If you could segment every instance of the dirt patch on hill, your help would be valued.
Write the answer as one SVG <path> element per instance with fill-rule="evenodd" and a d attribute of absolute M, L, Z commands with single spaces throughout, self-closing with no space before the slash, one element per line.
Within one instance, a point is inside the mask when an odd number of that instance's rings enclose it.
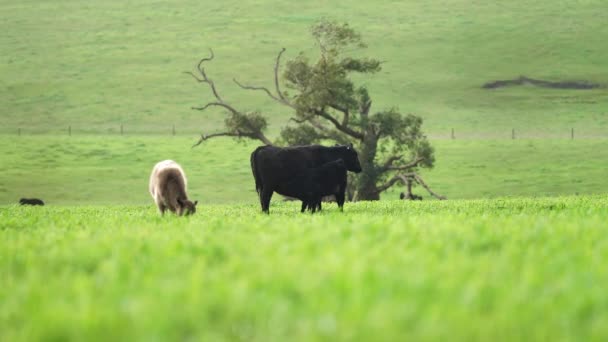
<path fill-rule="evenodd" d="M 594 89 L 603 87 L 599 84 L 586 81 L 561 81 L 555 82 L 536 79 L 531 78 L 523 76 L 516 79 L 506 80 L 498 80 L 486 83 L 481 88 L 488 89 L 495 89 L 503 87 L 513 86 L 524 85 L 528 84 L 540 87 L 548 88 L 563 89 L 578 89 L 583 90 L 590 89 Z"/>

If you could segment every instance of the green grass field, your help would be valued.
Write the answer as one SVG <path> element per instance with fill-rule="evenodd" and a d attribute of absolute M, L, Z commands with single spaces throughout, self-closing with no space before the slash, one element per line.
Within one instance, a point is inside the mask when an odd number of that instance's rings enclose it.
<path fill-rule="evenodd" d="M 604 341 L 608 339 L 607 197 L 608 123 L 608 13 L 605 0 L 475 2 L 462 0 L 434 1 L 311 1 L 289 2 L 195 1 L 165 2 L 0 0 L 0 229 L 0 341 L 26 341 L 311 340 Z M 231 80 L 271 87 L 274 57 L 285 46 L 285 60 L 315 51 L 308 28 L 320 18 L 348 21 L 370 46 L 362 54 L 383 60 L 381 73 L 357 82 L 368 87 L 373 100 L 372 111 L 397 106 L 404 113 L 418 114 L 436 151 L 436 168 L 420 172 L 428 184 L 449 201 L 431 201 L 421 187 L 413 191 L 426 197 L 423 202 L 395 201 L 402 188 L 394 187 L 377 202 L 346 203 L 343 214 L 329 203 L 320 215 L 299 214 L 299 205 L 274 196 L 270 217 L 259 213 L 248 156 L 258 143 L 216 139 L 191 149 L 199 134 L 221 131 L 225 114 L 217 109 L 202 113 L 189 109 L 209 101 L 212 94 L 185 74 L 213 47 L 216 58 L 206 69 L 225 100 L 243 111 L 259 110 L 269 118 L 268 136 L 275 137 L 293 114 L 258 93 L 240 90 Z M 189 218 L 159 217 L 146 188 L 152 165 L 163 159 L 175 159 L 187 170 L 190 197 L 200 201 L 198 214 Z M 584 80 L 604 85 L 596 90 L 559 90 L 525 86 L 486 90 L 480 88 L 487 81 L 516 78 L 522 75 L 551 81 Z M 20 197 L 41 197 L 49 205 L 33 208 L 16 206 Z"/>
<path fill-rule="evenodd" d="M 608 339 L 608 295 L 605 289 L 608 273 L 605 263 L 608 253 L 606 195 L 555 198 L 442 201 L 407 203 L 400 201 L 347 203 L 342 213 L 333 205 L 327 205 L 321 215 L 300 214 L 296 203 L 272 205 L 270 216 L 262 215 L 255 205 L 202 205 L 196 215 L 188 218 L 160 217 L 151 206 L 100 206 L 23 208 L 7 205 L 0 208 L 0 341 L 38 340 L 85 341 L 108 340 L 385 340 L 437 340 L 488 341 L 539 340 L 602 341 Z"/>
<path fill-rule="evenodd" d="M 148 179 L 153 165 L 159 160 L 174 159 L 184 167 L 189 180 L 189 192 L 191 197 L 205 203 L 255 203 L 257 199 L 249 162 L 249 155 L 257 143 L 236 143 L 229 140 L 211 140 L 191 150 L 195 138 L 140 136 L 94 136 L 28 136 L 14 137 L 0 136 L 0 149 L 4 170 L 0 175 L 0 205 L 17 203 L 20 197 L 36 197 L 44 199 L 49 205 L 126 204 L 153 204 L 148 191 Z M 605 162 L 608 158 L 608 140 L 435 140 L 437 162 L 435 168 L 421 172 L 427 182 L 435 191 L 452 199 L 516 196 L 546 196 L 607 193 L 608 183 L 605 173 Z M 396 199 L 403 187 L 399 186 L 382 195 L 384 199 Z M 420 187 L 414 192 L 429 198 L 428 193 Z M 280 196 L 275 195 L 274 201 L 281 200 Z"/>

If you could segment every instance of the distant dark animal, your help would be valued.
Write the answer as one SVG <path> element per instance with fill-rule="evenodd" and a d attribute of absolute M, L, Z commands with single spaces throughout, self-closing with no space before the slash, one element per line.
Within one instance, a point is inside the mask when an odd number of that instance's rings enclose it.
<path fill-rule="evenodd" d="M 270 201 L 274 192 L 288 196 L 290 192 L 290 183 L 302 172 L 307 169 L 319 167 L 324 164 L 338 159 L 342 159 L 347 170 L 359 173 L 361 169 L 357 153 L 351 144 L 340 146 L 328 147 L 316 145 L 289 147 L 261 146 L 252 152 L 250 160 L 256 188 L 260 201 L 262 211 L 268 213 Z M 345 200 L 345 185 L 334 194 L 339 207 L 342 208 Z"/>
<path fill-rule="evenodd" d="M 155 165 L 150 176 L 149 186 L 149 190 L 162 216 L 167 209 L 180 216 L 195 214 L 198 201 L 192 202 L 189 200 L 186 192 L 187 180 L 184 172 L 180 165 L 171 160 L 167 160 L 159 162 Z"/>
<path fill-rule="evenodd" d="M 40 199 L 34 198 L 21 198 L 19 201 L 20 205 L 37 205 L 44 206 L 44 202 Z"/>
<path fill-rule="evenodd" d="M 341 158 L 324 164 L 319 167 L 306 169 L 301 172 L 286 184 L 285 188 L 289 196 L 300 199 L 302 202 L 301 212 L 304 212 L 307 208 L 314 212 L 321 209 L 321 201 L 324 196 L 333 195 L 345 188 L 347 179 L 347 170 L 344 162 Z"/>
<path fill-rule="evenodd" d="M 401 192 L 400 195 L 400 199 L 403 200 L 405 199 L 410 200 L 422 200 L 422 196 L 416 195 L 415 194 L 407 195 L 403 192 Z"/>

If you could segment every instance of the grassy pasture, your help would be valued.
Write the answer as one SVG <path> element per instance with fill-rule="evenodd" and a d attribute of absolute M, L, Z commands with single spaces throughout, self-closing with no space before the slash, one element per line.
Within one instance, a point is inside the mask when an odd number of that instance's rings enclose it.
<path fill-rule="evenodd" d="M 23 208 L 16 206 L 0 206 L 0 341 L 39 340 L 85 341 L 107 340 L 334 340 L 338 339 L 381 340 L 575 340 L 602 341 L 608 337 L 608 295 L 605 289 L 608 273 L 605 263 L 608 253 L 606 195 L 533 199 L 529 198 L 419 202 L 384 201 L 372 203 L 347 203 L 342 214 L 332 204 L 320 215 L 299 214 L 295 202 L 274 205 L 270 216 L 260 214 L 256 205 L 202 205 L 196 215 L 188 218 L 160 217 L 151 206 L 100 206 Z"/>
<path fill-rule="evenodd" d="M 603 0 L 476 2 L 456 0 L 429 3 L 416 1 L 347 1 L 329 4 L 318 0 L 288 3 L 266 0 L 248 4 L 237 0 L 161 2 L 111 0 L 93 4 L 84 0 L 43 2 L 1 0 L 0 8 L 4 18 L 0 21 L 2 56 L 0 71 L 1 131 L 13 132 L 19 127 L 30 132 L 55 132 L 71 125 L 76 129 L 93 132 L 116 132 L 122 123 L 133 132 L 167 132 L 173 123 L 180 132 L 214 131 L 222 125 L 222 113 L 214 110 L 203 116 L 189 108 L 210 99 L 210 93 L 184 73 L 213 47 L 217 56 L 208 71 L 227 101 L 244 110 L 261 110 L 271 118 L 271 134 L 287 122 L 290 113 L 258 93 L 242 91 L 231 82 L 237 76 L 242 82 L 271 86 L 273 61 L 281 47 L 288 48 L 286 58 L 293 58 L 300 50 L 311 54 L 313 46 L 307 28 L 319 18 L 325 17 L 348 22 L 363 34 L 369 45 L 367 53 L 385 61 L 382 72 L 363 82 L 370 87 L 376 109 L 394 106 L 423 116 L 428 133 L 446 136 L 453 127 L 461 134 L 485 134 L 493 138 L 508 136 L 512 127 L 539 136 L 566 134 L 572 126 L 582 134 L 605 136 L 608 129 L 606 88 L 591 91 L 542 89 L 531 87 L 509 88 L 491 91 L 479 88 L 486 81 L 514 78 L 523 75 L 551 80 L 586 80 L 608 84 L 607 59 L 608 14 Z"/>
<path fill-rule="evenodd" d="M 0 1 L 0 183 L 0 341 L 215 340 L 497 340 L 574 340 L 605 341 L 608 337 L 607 208 L 605 162 L 608 158 L 608 87 L 589 91 L 545 89 L 528 86 L 482 91 L 482 83 L 524 75 L 553 81 L 581 79 L 608 85 L 608 14 L 604 0 L 476 2 L 455 0 L 437 2 L 407 1 L 277 2 L 207 1 L 154 2 L 144 1 Z M 419 114 L 436 150 L 436 168 L 421 172 L 428 184 L 451 201 L 396 202 L 398 187 L 375 203 L 347 203 L 342 214 L 330 203 L 319 215 L 298 214 L 299 205 L 274 199 L 269 217 L 259 212 L 249 167 L 249 153 L 258 143 L 216 139 L 190 150 L 197 133 L 222 129 L 222 111 L 196 112 L 189 108 L 209 100 L 211 93 L 184 73 L 213 47 L 217 58 L 207 68 L 225 100 L 244 110 L 259 110 L 270 117 L 269 135 L 274 136 L 292 114 L 258 93 L 241 91 L 232 82 L 233 76 L 244 82 L 272 87 L 272 63 L 281 46 L 287 48 L 286 58 L 313 51 L 307 28 L 321 17 L 347 21 L 370 43 L 365 53 L 384 61 L 382 72 L 362 82 L 370 89 L 375 109 L 397 106 L 405 113 Z M 176 159 L 188 173 L 191 197 L 202 202 L 197 215 L 187 218 L 159 217 L 146 188 L 153 163 L 163 159 Z M 50 205 L 34 208 L 14 206 L 20 197 L 41 197 Z M 455 128 L 457 140 L 448 140 L 451 128 Z M 517 140 L 510 140 L 512 127 L 517 130 Z M 174 124 L 179 136 L 168 136 Z M 123 123 L 126 136 L 117 135 Z M 568 140 L 571 127 L 577 139 Z M 74 135 L 65 136 L 69 124 Z"/>
<path fill-rule="evenodd" d="M 189 148 L 197 138 L 145 136 L 79 136 L 0 136 L 0 151 L 3 171 L 0 175 L 0 204 L 15 204 L 20 197 L 39 197 L 51 204 L 85 205 L 90 204 L 152 204 L 147 190 L 149 173 L 156 162 L 165 159 L 174 159 L 184 167 L 188 176 L 191 197 L 206 203 L 253 203 L 257 201 L 249 164 L 249 155 L 257 143 L 237 143 L 228 139 L 211 140 L 194 149 Z M 605 174 L 605 162 L 608 158 L 608 140 L 438 140 L 434 142 L 437 160 L 436 168 L 422 172 L 427 182 L 435 190 L 451 199 L 464 198 L 518 196 L 544 196 L 566 194 L 604 194 L 608 186 Z M 383 195 L 384 199 L 396 199 L 403 187 L 395 187 L 394 190 Z M 427 196 L 423 189 L 419 188 L 414 192 Z"/>

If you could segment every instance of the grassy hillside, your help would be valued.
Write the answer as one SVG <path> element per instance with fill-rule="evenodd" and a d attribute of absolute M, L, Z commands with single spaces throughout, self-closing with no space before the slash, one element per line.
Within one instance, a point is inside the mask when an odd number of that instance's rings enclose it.
<path fill-rule="evenodd" d="M 242 109 L 261 110 L 272 118 L 272 133 L 285 123 L 289 113 L 257 93 L 243 92 L 232 83 L 233 76 L 250 83 L 270 85 L 273 60 L 281 47 L 287 47 L 287 58 L 294 57 L 301 49 L 310 54 L 313 46 L 307 28 L 319 18 L 325 17 L 348 22 L 362 33 L 369 44 L 367 53 L 385 61 L 382 73 L 364 81 L 372 91 L 375 108 L 398 106 L 405 112 L 417 113 L 426 119 L 427 132 L 447 137 L 450 127 L 462 134 L 484 134 L 496 138 L 507 136 L 512 127 L 529 130 L 529 134 L 539 136 L 566 134 L 571 127 L 587 135 L 605 134 L 608 130 L 606 111 L 608 90 L 552 90 L 527 87 L 488 91 L 479 88 L 487 81 L 524 75 L 552 80 L 581 79 L 608 84 L 608 46 L 604 43 L 608 34 L 608 13 L 602 0 L 480 2 L 454 0 L 437 2 L 403 1 L 349 1 L 329 4 L 323 1 L 290 2 L 264 1 L 245 3 L 238 1 L 200 1 L 160 2 L 111 0 L 93 3 L 86 1 L 1 1 L 0 7 L 3 17 L 0 22 L 2 54 L 0 73 L 1 131 L 13 133 L 18 127 L 31 132 L 57 131 L 71 125 L 75 129 L 103 132 L 117 131 L 122 123 L 132 131 L 165 132 L 173 123 L 180 132 L 217 129 L 222 123 L 222 113 L 217 111 L 202 115 L 189 109 L 209 98 L 209 92 L 183 74 L 213 47 L 217 59 L 208 67 L 225 99 Z"/>
<path fill-rule="evenodd" d="M 606 227 L 608 197 L 428 202 L 406 203 L 395 201 L 346 204 L 343 214 L 332 207 L 318 215 L 299 214 L 295 202 L 273 207 L 271 216 L 261 215 L 254 206 L 203 206 L 193 218 L 159 217 L 152 208 L 136 206 L 26 208 L 0 206 L 0 341 L 60 340 L 67 341 L 150 340 L 354 340 L 546 341 L 550 340 L 603 341 L 608 337 L 608 296 L 606 291 L 608 246 Z"/>
<path fill-rule="evenodd" d="M 211 140 L 194 149 L 189 148 L 196 138 L 137 136 L 0 136 L 0 149 L 3 171 L 0 175 L 0 204 L 16 203 L 20 197 L 41 197 L 50 204 L 153 204 L 147 190 L 149 174 L 155 162 L 166 159 L 175 159 L 184 167 L 189 179 L 190 196 L 205 203 L 253 203 L 257 201 L 249 164 L 249 154 L 258 144 L 250 142 L 239 144 L 229 140 Z M 422 171 L 422 175 L 433 189 L 451 199 L 508 196 L 535 196 L 607 193 L 608 185 L 605 173 L 605 162 L 608 158 L 608 140 L 576 140 L 435 140 L 437 162 L 435 169 Z M 383 199 L 396 199 L 403 188 L 396 187 L 392 192 L 383 195 Z M 415 193 L 428 196 L 422 188 L 416 188 Z"/>

